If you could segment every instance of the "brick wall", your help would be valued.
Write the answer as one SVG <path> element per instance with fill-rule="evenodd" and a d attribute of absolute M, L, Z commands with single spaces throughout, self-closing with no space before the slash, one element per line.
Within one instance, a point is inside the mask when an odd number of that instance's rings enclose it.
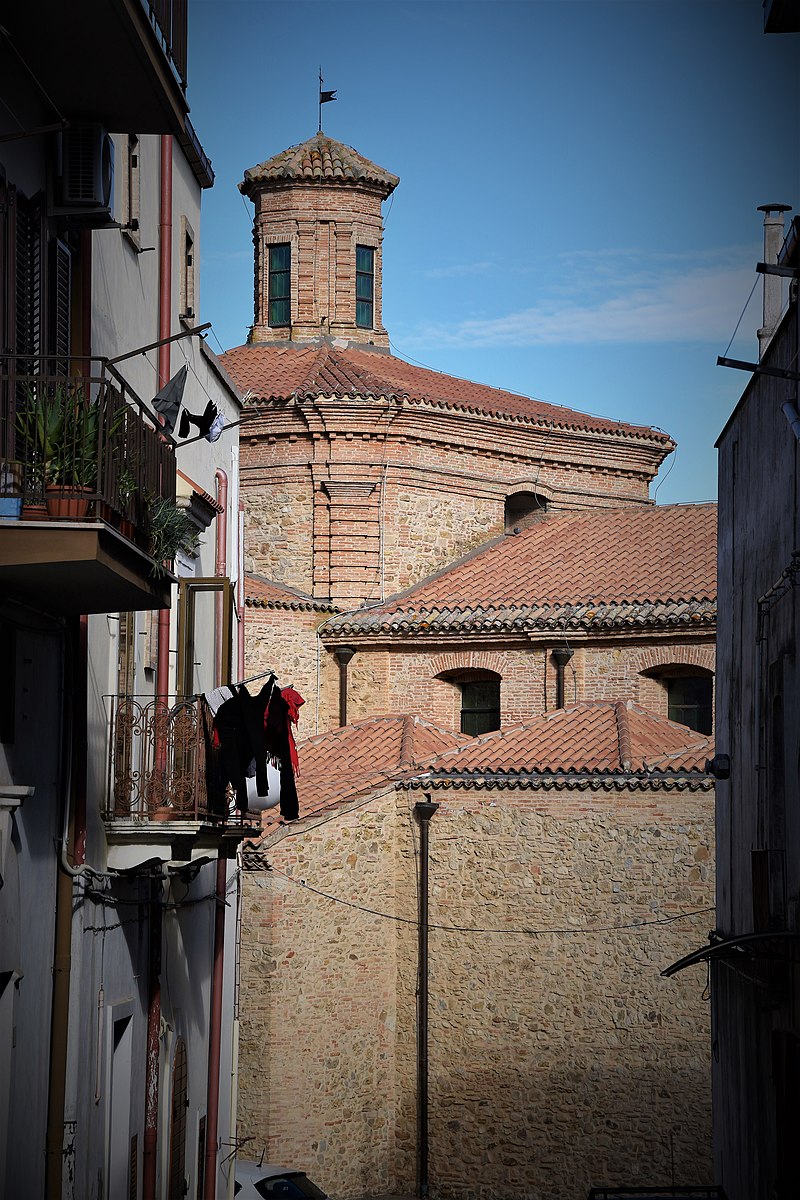
<path fill-rule="evenodd" d="M 527 721 L 555 707 L 556 674 L 551 657 L 552 646 L 564 644 L 556 634 L 548 645 L 537 645 L 499 636 L 483 639 L 478 635 L 444 642 L 440 639 L 425 643 L 410 639 L 404 644 L 396 637 L 391 646 L 353 643 L 358 651 L 348 667 L 348 718 L 351 722 L 388 711 L 416 713 L 447 728 L 459 730 L 461 697 L 458 684 L 445 676 L 469 669 L 489 670 L 501 676 L 501 717 L 503 728 Z M 662 639 L 643 647 L 640 641 L 595 642 L 574 646 L 575 652 L 565 671 L 565 704 L 599 700 L 632 699 L 658 716 L 667 716 L 667 693 L 662 683 L 641 673 L 661 665 L 684 665 L 713 669 L 714 653 L 713 639 L 707 638 L 701 643 Z M 324 702 L 320 713 L 321 729 L 335 725 L 338 708 L 326 708 Z"/>
<path fill-rule="evenodd" d="M 431 822 L 430 913 L 430 935 L 430 1174 L 432 1195 L 470 1200 L 537 1196 L 537 1200 L 575 1200 L 597 1184 L 670 1185 L 673 1160 L 676 1184 L 711 1183 L 708 1005 L 702 966 L 665 981 L 659 971 L 703 942 L 713 915 L 707 911 L 672 923 L 615 929 L 713 906 L 713 801 L 711 791 L 493 791 L 467 788 L 434 793 L 441 806 Z M 242 1048 L 239 1134 L 267 1147 L 267 1159 L 304 1166 L 335 1199 L 413 1189 L 415 1168 L 416 829 L 412 811 L 417 791 L 385 795 L 346 814 L 278 831 L 265 853 L 276 871 L 246 875 L 242 960 Z M 311 892 L 299 880 L 342 902 Z"/>
<path fill-rule="evenodd" d="M 552 431 L 502 419 L 380 400 L 332 400 L 322 397 L 302 403 L 260 406 L 248 420 L 248 435 L 241 442 L 241 481 L 246 510 L 249 568 L 349 608 L 402 590 L 503 531 L 505 499 L 520 490 L 540 490 L 549 496 L 551 512 L 647 502 L 648 472 L 641 448 L 609 435 Z"/>
<path fill-rule="evenodd" d="M 381 319 L 382 297 L 382 191 L 370 186 L 338 186 L 298 184 L 265 186 L 257 193 L 254 226 L 254 285 L 255 319 L 250 341 L 312 338 L 324 334 L 347 337 L 351 341 L 387 347 L 389 341 Z M 268 320 L 268 246 L 287 242 L 291 248 L 291 328 L 270 328 Z M 357 244 L 374 248 L 374 328 L 360 330 L 355 323 L 355 261 Z"/>

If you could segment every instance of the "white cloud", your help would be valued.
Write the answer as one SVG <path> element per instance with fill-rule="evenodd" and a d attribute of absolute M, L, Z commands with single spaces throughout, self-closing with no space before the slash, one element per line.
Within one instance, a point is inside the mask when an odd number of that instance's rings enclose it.
<path fill-rule="evenodd" d="M 492 313 L 452 323 L 438 322 L 404 332 L 402 344 L 418 348 L 434 346 L 466 347 L 691 342 L 718 342 L 723 350 L 729 341 L 755 280 L 753 254 L 738 252 L 709 252 L 698 266 L 698 256 L 681 255 L 652 257 L 636 252 L 614 252 L 564 256 L 564 272 L 532 306 L 503 313 Z M 758 309 L 758 287 L 750 304 Z"/>
<path fill-rule="evenodd" d="M 435 267 L 427 269 L 423 272 L 424 276 L 432 279 L 457 277 L 482 273 L 492 268 L 492 264 L 486 261 L 472 263 L 456 264 L 449 266 Z"/>

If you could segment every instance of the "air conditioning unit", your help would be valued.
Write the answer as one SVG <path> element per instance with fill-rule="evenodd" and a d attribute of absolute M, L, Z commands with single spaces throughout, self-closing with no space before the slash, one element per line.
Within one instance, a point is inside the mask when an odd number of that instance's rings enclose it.
<path fill-rule="evenodd" d="M 76 124 L 68 127 L 58 136 L 52 214 L 64 215 L 95 224 L 108 223 L 112 218 L 114 169 L 114 144 L 109 134 L 98 124 Z"/>

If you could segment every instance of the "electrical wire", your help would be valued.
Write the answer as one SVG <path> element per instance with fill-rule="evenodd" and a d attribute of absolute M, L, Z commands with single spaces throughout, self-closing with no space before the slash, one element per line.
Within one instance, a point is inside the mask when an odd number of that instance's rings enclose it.
<path fill-rule="evenodd" d="M 759 281 L 759 277 L 757 275 L 735 327 L 733 333 L 722 357 L 726 357 L 735 338 L 745 314 Z"/>
<path fill-rule="evenodd" d="M 706 913 L 714 911 L 714 905 L 694 910 L 686 911 L 673 916 L 633 922 L 626 924 L 572 928 L 520 928 L 516 929 L 446 925 L 429 922 L 428 928 L 442 932 L 519 936 L 572 935 L 590 935 L 604 933 L 631 932 L 647 927 L 668 925 Z M 380 911 L 330 894 L 313 887 L 304 880 L 299 880 L 269 864 L 266 869 L 291 883 L 325 899 L 373 916 L 403 924 L 419 926 L 418 920 Z"/>

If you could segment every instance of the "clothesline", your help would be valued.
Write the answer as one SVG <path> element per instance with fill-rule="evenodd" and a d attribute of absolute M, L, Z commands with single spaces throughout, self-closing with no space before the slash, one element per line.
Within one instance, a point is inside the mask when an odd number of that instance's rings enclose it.
<path fill-rule="evenodd" d="M 234 681 L 219 686 L 239 687 L 272 676 L 277 679 L 277 671 L 270 669 L 238 681 Z M 133 699 L 144 697 L 154 700 L 158 698 L 149 692 L 143 693 L 136 693 L 124 692 L 104 694 L 104 699 Z M 206 692 L 202 692 L 185 697 L 176 703 L 181 704 L 190 703 L 200 698 Z"/>

